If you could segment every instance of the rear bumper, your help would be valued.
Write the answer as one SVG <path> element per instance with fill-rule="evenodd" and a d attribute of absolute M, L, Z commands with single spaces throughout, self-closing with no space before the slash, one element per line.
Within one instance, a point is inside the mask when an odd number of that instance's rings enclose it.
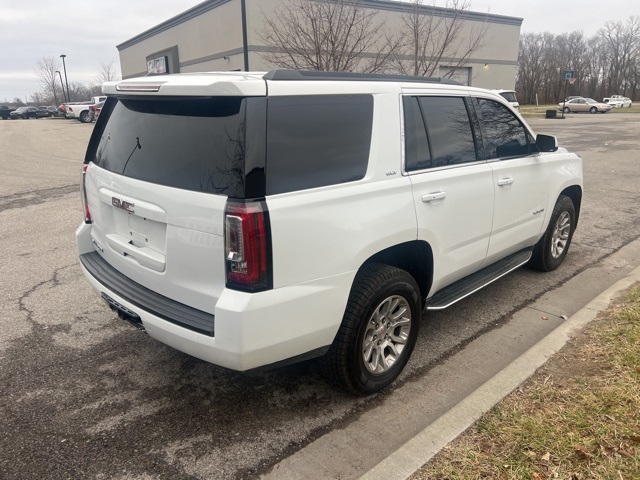
<path fill-rule="evenodd" d="M 104 289 L 116 294 L 122 299 L 126 300 L 129 304 L 134 305 L 140 310 L 144 310 L 158 317 L 199 333 L 209 336 L 214 336 L 215 320 L 214 315 L 193 308 L 170 299 L 154 292 L 131 280 L 107 263 L 96 251 L 80 255 L 80 260 L 85 272 L 96 280 Z"/>
<path fill-rule="evenodd" d="M 106 263 L 96 252 L 88 253 L 83 234 L 90 226 L 81 225 L 77 233 L 83 273 L 96 291 L 109 297 L 112 306 L 117 304 L 122 310 L 138 317 L 149 335 L 163 343 L 202 360 L 234 370 L 244 371 L 287 362 L 295 358 L 306 358 L 310 352 L 320 353 L 332 343 L 342 319 L 355 272 L 348 273 L 253 294 L 224 288 L 215 306 L 214 315 L 196 310 L 161 296 L 131 281 L 110 266 L 106 267 L 108 275 L 100 273 L 97 266 L 90 263 Z M 203 315 L 212 322 L 210 334 L 184 322 L 189 313 Z M 171 316 L 171 311 L 180 313 L 180 319 Z M 109 275 L 114 275 L 117 280 L 109 279 Z M 116 272 L 108 272 L 109 268 Z"/>

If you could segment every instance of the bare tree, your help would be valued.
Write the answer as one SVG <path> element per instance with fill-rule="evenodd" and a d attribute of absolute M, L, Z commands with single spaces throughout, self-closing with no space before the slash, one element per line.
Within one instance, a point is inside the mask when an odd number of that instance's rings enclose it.
<path fill-rule="evenodd" d="M 522 103 L 534 103 L 537 94 L 541 102 L 547 103 L 559 102 L 563 100 L 566 87 L 566 95 L 581 95 L 600 99 L 615 93 L 620 93 L 634 98 L 637 93 L 639 76 L 637 67 L 640 63 L 640 29 L 633 26 L 640 26 L 640 22 L 632 17 L 626 24 L 618 23 L 608 23 L 593 37 L 586 39 L 582 32 L 577 31 L 560 34 L 545 33 L 541 34 L 526 33 L 521 36 L 516 85 L 517 91 Z M 573 70 L 576 79 L 575 83 L 567 85 L 562 75 L 563 70 Z"/>
<path fill-rule="evenodd" d="M 81 83 L 75 82 L 69 82 L 69 91 L 70 101 L 73 102 L 80 101 L 84 101 L 88 100 L 91 96 L 91 90 L 85 85 Z"/>
<path fill-rule="evenodd" d="M 631 68 L 640 54 L 640 17 L 630 17 L 625 24 L 619 21 L 615 22 L 607 22 L 599 32 L 607 47 L 610 62 L 608 75 L 609 87 L 612 93 L 625 93 L 625 89 L 628 87 L 626 77 L 632 73 Z"/>
<path fill-rule="evenodd" d="M 425 5 L 424 0 L 412 0 L 402 17 L 402 34 L 404 41 L 394 56 L 394 65 L 401 73 L 419 76 L 437 76 L 439 67 L 444 63 L 452 69 L 444 76 L 452 76 L 457 68 L 462 67 L 467 64 L 472 54 L 484 46 L 484 41 L 488 27 L 486 21 L 479 25 L 473 26 L 464 18 L 471 6 L 471 0 L 447 0 L 445 5 L 446 13 L 441 7 L 437 7 L 433 4 Z"/>
<path fill-rule="evenodd" d="M 278 5 L 271 16 L 265 15 L 265 22 L 262 29 L 256 32 L 269 50 L 261 56 L 278 67 L 327 71 L 345 71 L 378 72 L 383 70 L 388 63 L 394 48 L 394 39 L 387 34 L 381 21 L 377 20 L 378 12 L 364 8 L 359 0 L 286 0 Z"/>
<path fill-rule="evenodd" d="M 116 69 L 112 60 L 106 63 L 101 61 L 98 70 L 98 74 L 96 78 L 96 82 L 99 86 L 106 82 L 112 81 L 119 80 Z"/>
<path fill-rule="evenodd" d="M 39 59 L 35 72 L 38 77 L 41 87 L 40 98 L 41 100 L 46 99 L 47 104 L 51 99 L 55 105 L 59 105 L 59 95 L 62 91 L 62 86 L 58 84 L 60 81 L 57 72 L 59 69 L 58 59 L 51 56 L 47 56 Z"/>
<path fill-rule="evenodd" d="M 544 69 L 545 61 L 544 53 L 545 49 L 545 35 L 541 34 L 525 33 L 521 36 L 518 60 L 518 70 L 516 83 L 519 87 L 520 93 L 519 98 L 522 103 L 535 103 L 536 95 L 540 91 L 545 79 L 545 73 Z"/>

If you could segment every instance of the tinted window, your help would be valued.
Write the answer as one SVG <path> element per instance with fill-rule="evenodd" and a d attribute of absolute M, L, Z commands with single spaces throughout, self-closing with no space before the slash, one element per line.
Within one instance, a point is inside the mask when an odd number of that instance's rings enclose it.
<path fill-rule="evenodd" d="M 523 125 L 511 111 L 505 106 L 493 100 L 481 99 L 475 99 L 478 113 L 482 123 L 482 136 L 484 147 L 485 159 L 525 155 L 529 154 L 528 138 L 527 133 Z"/>
<path fill-rule="evenodd" d="M 463 99 L 458 97 L 420 97 L 420 103 L 426 124 L 430 143 L 433 166 L 436 167 L 476 161 L 476 151 L 469 116 Z"/>
<path fill-rule="evenodd" d="M 499 94 L 509 102 L 517 102 L 517 100 L 514 92 L 502 92 Z"/>
<path fill-rule="evenodd" d="M 373 98 L 369 95 L 319 95 L 315 96 L 297 96 L 273 97 L 268 100 L 267 129 L 266 194 L 275 194 L 347 182 L 362 179 L 366 172 L 370 148 L 373 108 Z"/>
<path fill-rule="evenodd" d="M 403 97 L 404 108 L 405 136 L 406 171 L 413 171 L 428 168 L 432 166 L 431 158 L 425 126 L 419 105 L 417 97 Z"/>
<path fill-rule="evenodd" d="M 93 161 L 103 168 L 125 176 L 167 186 L 232 196 L 242 196 L 244 184 L 244 137 L 245 127 L 244 114 L 245 100 L 237 97 L 198 98 L 151 100 L 119 99 L 116 104 L 110 103 L 106 111 L 110 113 L 101 133 Z M 114 98 L 108 102 L 117 102 Z"/>

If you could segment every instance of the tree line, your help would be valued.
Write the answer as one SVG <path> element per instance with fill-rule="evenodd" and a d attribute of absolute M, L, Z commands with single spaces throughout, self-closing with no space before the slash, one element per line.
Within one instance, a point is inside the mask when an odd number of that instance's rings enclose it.
<path fill-rule="evenodd" d="M 639 99 L 640 79 L 640 17 L 631 17 L 624 21 L 609 21 L 593 36 L 587 37 L 580 31 L 557 34 L 549 33 L 525 33 L 521 35 L 519 51 L 516 90 L 520 103 L 531 104 L 561 102 L 565 96 L 565 81 L 562 74 L 566 70 L 574 71 L 575 83 L 566 85 L 566 95 L 579 95 L 600 100 L 613 94 L 618 94 L 629 97 L 633 100 Z"/>
<path fill-rule="evenodd" d="M 119 79 L 113 62 L 100 62 L 96 73 L 95 83 L 88 85 L 78 82 L 68 82 L 68 91 L 64 76 L 63 69 L 58 57 L 46 56 L 38 60 L 35 70 L 40 86 L 40 90 L 30 95 L 29 103 L 36 105 L 48 105 L 57 106 L 66 102 L 84 101 L 94 96 L 101 95 L 101 85 L 105 82 Z M 17 96 L 11 103 L 15 106 L 25 105 L 25 101 Z"/>

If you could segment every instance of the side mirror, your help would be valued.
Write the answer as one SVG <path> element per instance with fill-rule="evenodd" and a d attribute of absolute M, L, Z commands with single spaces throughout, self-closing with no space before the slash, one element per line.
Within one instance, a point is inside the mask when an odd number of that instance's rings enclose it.
<path fill-rule="evenodd" d="M 538 148 L 540 152 L 554 152 L 558 150 L 558 145 L 557 138 L 554 136 L 541 134 L 537 134 L 535 143 Z"/>

